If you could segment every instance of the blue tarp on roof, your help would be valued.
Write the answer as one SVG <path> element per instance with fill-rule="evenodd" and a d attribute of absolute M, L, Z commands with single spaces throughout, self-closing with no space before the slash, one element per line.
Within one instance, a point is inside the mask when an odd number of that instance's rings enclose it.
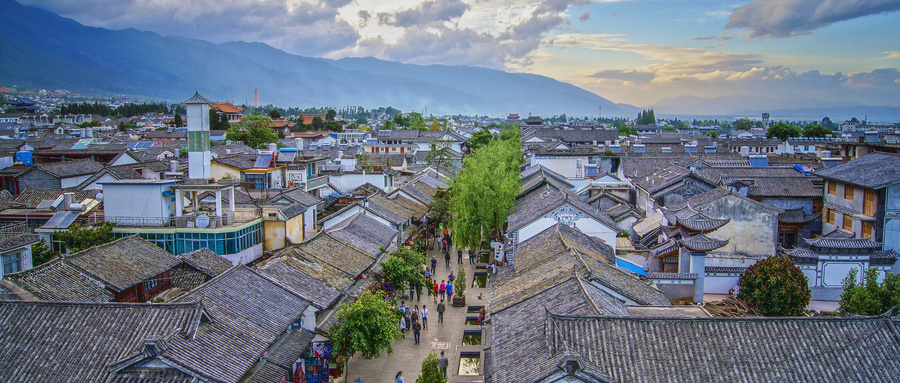
<path fill-rule="evenodd" d="M 616 266 L 623 269 L 630 271 L 643 276 L 648 276 L 644 269 L 638 265 L 625 260 L 624 259 L 616 258 Z"/>

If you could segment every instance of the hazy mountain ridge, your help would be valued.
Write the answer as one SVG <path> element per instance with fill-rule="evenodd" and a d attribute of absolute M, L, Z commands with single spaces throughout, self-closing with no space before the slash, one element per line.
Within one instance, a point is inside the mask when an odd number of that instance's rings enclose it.
<path fill-rule="evenodd" d="M 624 104 L 617 104 L 585 90 L 544 76 L 507 72 L 477 67 L 403 64 L 368 58 L 333 60 L 304 57 L 290 54 L 262 43 L 235 42 L 218 44 L 128 29 L 116 31 L 85 26 L 47 11 L 23 6 L 10 0 L 0 0 L 0 75 L 0 83 L 105 94 L 124 94 L 171 100 L 186 99 L 197 89 L 208 98 L 242 103 L 252 95 L 254 88 L 259 89 L 261 103 L 285 106 L 328 106 L 361 105 L 366 107 L 393 106 L 405 111 L 415 110 L 438 114 L 452 113 L 502 115 L 509 113 L 548 115 L 566 113 L 572 116 L 596 116 L 598 106 L 602 106 L 604 116 L 635 116 L 639 108 Z"/>
<path fill-rule="evenodd" d="M 808 117 L 820 119 L 827 115 L 833 118 L 848 118 L 855 116 L 862 119 L 867 115 L 871 121 L 892 121 L 900 119 L 900 107 L 880 106 L 873 106 L 843 101 L 828 101 L 813 99 L 785 99 L 774 97 L 739 95 L 708 98 L 684 95 L 682 96 L 665 98 L 658 101 L 653 107 L 658 115 L 744 116 L 759 119 L 763 112 L 768 112 L 775 118 Z"/>

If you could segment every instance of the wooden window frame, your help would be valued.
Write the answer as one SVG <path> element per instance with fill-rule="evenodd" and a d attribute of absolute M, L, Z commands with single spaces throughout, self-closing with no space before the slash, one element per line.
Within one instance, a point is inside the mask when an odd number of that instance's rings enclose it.
<path fill-rule="evenodd" d="M 844 199 L 850 201 L 854 201 L 855 197 L 855 188 L 853 185 L 844 183 Z"/>
<path fill-rule="evenodd" d="M 861 230 L 861 237 L 864 238 L 873 238 L 874 236 L 874 226 L 873 222 L 869 221 L 862 221 Z"/>
<path fill-rule="evenodd" d="M 827 194 L 836 196 L 837 185 L 835 181 L 831 180 L 827 180 Z"/>
<path fill-rule="evenodd" d="M 875 212 L 875 206 L 876 194 L 874 189 L 865 189 L 864 195 L 863 210 L 863 214 L 874 218 Z"/>
<path fill-rule="evenodd" d="M 847 231 L 852 232 L 852 228 L 853 220 L 852 216 L 849 215 L 844 213 L 842 223 L 842 228 Z"/>
<path fill-rule="evenodd" d="M 835 211 L 831 209 L 827 208 L 823 208 L 823 217 L 826 223 L 833 225 L 835 224 Z"/>

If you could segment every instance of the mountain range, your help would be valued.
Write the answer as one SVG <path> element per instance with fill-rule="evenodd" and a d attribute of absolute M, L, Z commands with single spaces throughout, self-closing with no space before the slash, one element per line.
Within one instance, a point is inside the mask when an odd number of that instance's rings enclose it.
<path fill-rule="evenodd" d="M 682 96 L 660 99 L 653 107 L 657 116 L 724 116 L 737 118 L 748 117 L 758 120 L 763 112 L 769 112 L 774 120 L 820 120 L 827 115 L 834 121 L 841 121 L 856 117 L 863 119 L 867 117 L 869 121 L 889 122 L 900 119 L 900 107 L 878 106 L 872 106 L 855 103 L 839 101 L 827 101 L 812 99 L 787 99 L 770 96 L 735 95 L 711 98 L 691 96 Z"/>
<path fill-rule="evenodd" d="M 413 65 L 368 58 L 323 59 L 293 55 L 261 43 L 234 42 L 219 44 L 129 29 L 117 30 L 89 27 L 47 11 L 21 5 L 11 0 L 0 0 L 0 84 L 55 89 L 63 88 L 81 93 L 107 96 L 121 94 L 173 101 L 187 100 L 196 90 L 208 98 L 243 103 L 258 89 L 261 103 L 282 106 L 331 106 L 360 105 L 368 108 L 390 106 L 406 111 L 416 111 L 437 114 L 455 114 L 504 116 L 508 113 L 550 115 L 596 116 L 599 106 L 604 116 L 635 116 L 639 109 L 628 104 L 617 104 L 578 87 L 543 76 L 467 66 Z"/>

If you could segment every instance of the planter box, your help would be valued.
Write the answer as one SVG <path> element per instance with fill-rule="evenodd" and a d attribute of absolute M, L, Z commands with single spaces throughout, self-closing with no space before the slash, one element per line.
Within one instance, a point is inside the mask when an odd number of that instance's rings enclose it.
<path fill-rule="evenodd" d="M 455 307 L 465 307 L 466 305 L 466 298 L 464 297 L 454 296 L 452 299 L 452 306 Z"/>

